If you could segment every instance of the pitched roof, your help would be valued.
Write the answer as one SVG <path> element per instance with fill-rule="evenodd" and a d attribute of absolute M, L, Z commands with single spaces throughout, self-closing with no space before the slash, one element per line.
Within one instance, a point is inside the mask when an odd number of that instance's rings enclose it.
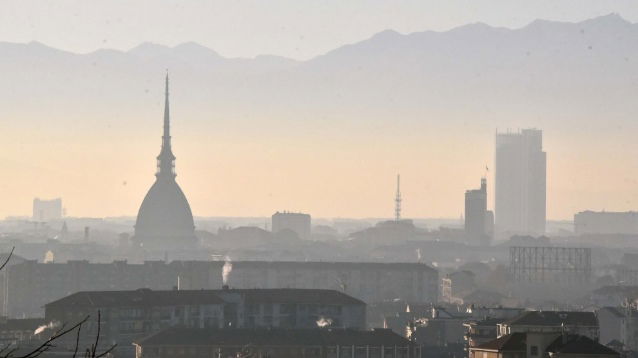
<path fill-rule="evenodd" d="M 526 351 L 526 333 L 518 332 L 513 334 L 504 335 L 496 339 L 482 344 L 472 349 L 475 350 L 508 351 L 516 351 L 514 352 Z"/>
<path fill-rule="evenodd" d="M 106 307 L 125 306 L 129 307 L 144 306 L 159 306 L 177 304 L 221 304 L 224 302 L 214 291 L 204 290 L 178 290 L 156 291 L 149 289 L 136 289 L 138 290 L 120 291 L 88 291 L 78 292 L 49 303 L 45 307 L 62 306 L 69 306 L 80 307 L 84 306 L 95 307 Z"/>
<path fill-rule="evenodd" d="M 566 336 L 560 336 L 553 341 L 546 349 L 546 351 L 552 353 L 575 354 L 602 355 L 614 355 L 618 357 L 619 353 L 585 336 L 579 335 L 568 335 Z"/>
<path fill-rule="evenodd" d="M 173 327 L 137 341 L 134 343 L 143 346 L 187 346 L 191 345 L 204 346 L 244 346 L 248 344 L 259 346 L 299 346 L 308 345 L 319 346 L 323 345 L 330 346 L 340 345 L 377 346 L 406 346 L 411 345 L 410 341 L 388 329 L 375 329 L 371 331 L 344 329 L 212 329 L 200 329 Z"/>
<path fill-rule="evenodd" d="M 563 325 L 572 326 L 598 326 L 598 320 L 593 312 L 560 311 L 527 311 L 516 317 L 503 323 L 509 326 L 515 326 L 519 325 L 526 326 L 559 326 Z"/>
<path fill-rule="evenodd" d="M 467 321 L 467 324 L 471 325 L 480 326 L 492 326 L 496 327 L 499 323 L 502 323 L 508 319 L 504 318 L 493 318 L 489 317 L 482 319 L 478 319 Z"/>
<path fill-rule="evenodd" d="M 67 306 L 82 307 L 114 307 L 118 306 L 129 307 L 160 306 L 191 304 L 223 304 L 230 295 L 237 296 L 242 296 L 246 303 L 294 303 L 317 304 L 349 304 L 366 305 L 362 301 L 338 291 L 332 290 L 310 289 L 234 289 L 212 290 L 171 290 L 159 291 L 148 289 L 140 289 L 125 291 L 86 291 L 73 294 L 47 304 L 46 307 Z"/>
<path fill-rule="evenodd" d="M 550 353 L 555 353 L 587 355 L 610 355 L 617 356 L 619 353 L 585 336 L 579 335 L 567 335 L 565 336 L 559 335 L 545 350 Z M 488 342 L 471 349 L 480 351 L 484 350 L 504 352 L 506 351 L 513 352 L 526 352 L 526 339 L 527 333 L 518 332 L 512 334 L 504 335 L 497 339 Z"/>

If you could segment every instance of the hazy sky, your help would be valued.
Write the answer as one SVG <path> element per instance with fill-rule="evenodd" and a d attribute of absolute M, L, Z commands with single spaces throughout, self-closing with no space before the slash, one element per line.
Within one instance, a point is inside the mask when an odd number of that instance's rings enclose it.
<path fill-rule="evenodd" d="M 561 114 L 543 112 L 544 107 L 531 102 L 529 113 L 509 113 L 502 108 L 482 114 L 488 126 L 467 128 L 461 139 L 457 128 L 435 128 L 407 121 L 394 127 L 374 125 L 386 119 L 365 117 L 365 121 L 352 120 L 347 113 L 332 113 L 334 128 L 321 121 L 299 121 L 307 118 L 291 109 L 288 118 L 241 98 L 232 112 L 198 111 L 187 101 L 199 98 L 188 86 L 189 78 L 175 76 L 174 100 L 174 138 L 179 180 L 197 216 L 269 215 L 276 210 L 302 210 L 317 216 L 391 216 L 396 172 L 403 174 L 406 217 L 458 217 L 463 210 L 463 190 L 477 187 L 485 165 L 493 165 L 493 132 L 509 117 L 518 117 L 522 127 L 548 127 L 541 120 L 552 121 Z M 266 1 L 122 0 L 0 0 L 0 41 L 17 42 L 38 41 L 57 48 L 78 52 L 89 52 L 99 48 L 129 49 L 147 41 L 168 45 L 196 41 L 230 57 L 249 57 L 261 54 L 275 54 L 303 60 L 388 29 L 406 33 L 427 30 L 445 30 L 476 21 L 498 26 L 521 27 L 538 18 L 574 22 L 615 12 L 631 22 L 638 22 L 638 0 L 438 0 L 404 1 L 352 0 L 326 1 L 278 0 Z M 80 99 L 85 104 L 59 101 L 66 93 L 46 97 L 51 103 L 31 103 L 30 95 L 0 107 L 0 135 L 4 147 L 0 157 L 0 166 L 12 176 L 0 182 L 0 215 L 29 215 L 32 197 L 48 198 L 62 196 L 71 216 L 101 216 L 134 215 L 153 180 L 154 158 L 159 151 L 162 113 L 162 72 L 153 84 L 138 84 L 146 89 L 145 102 L 114 101 L 120 89 L 112 86 L 98 90 L 107 95 Z M 577 211 L 587 209 L 632 210 L 638 202 L 638 166 L 634 165 L 638 146 L 623 147 L 635 141 L 633 131 L 620 130 L 598 138 L 596 131 L 581 130 L 581 136 L 565 140 L 557 132 L 546 131 L 544 144 L 548 153 L 548 218 L 568 219 Z M 434 109 L 427 113 L 443 122 L 460 114 L 447 107 L 439 113 Z M 97 111 L 90 105 L 111 97 L 112 112 Z M 578 119 L 566 104 L 563 117 Z M 584 152 L 578 144 L 601 142 Z M 596 176 L 583 157 L 597 163 Z M 249 120 L 262 116 L 264 128 Z M 609 185 L 598 185 L 602 174 Z M 113 129 L 126 127 L 126 136 Z M 58 108 L 56 113 L 46 111 L 47 106 Z M 200 123 L 211 122 L 212 132 Z"/>
<path fill-rule="evenodd" d="M 578 21 L 614 12 L 633 22 L 638 21 L 638 7 L 635 0 L 390 0 L 269 0 L 204 1 L 200 0 L 57 0 L 53 1 L 31 0 L 0 0 L 0 41 L 21 42 L 38 41 L 54 47 L 79 52 L 86 52 L 105 47 L 126 50 L 146 41 L 169 45 L 195 41 L 214 49 L 225 56 L 249 57 L 261 54 L 276 54 L 298 59 L 306 59 L 347 43 L 358 41 L 385 29 L 393 29 L 403 33 L 427 30 L 443 30 L 473 22 L 484 22 L 495 26 L 520 27 L 538 18 L 551 20 Z"/>

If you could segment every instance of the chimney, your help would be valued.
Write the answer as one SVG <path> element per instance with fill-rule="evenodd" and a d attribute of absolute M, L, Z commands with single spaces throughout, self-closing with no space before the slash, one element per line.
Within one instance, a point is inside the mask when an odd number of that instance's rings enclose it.
<path fill-rule="evenodd" d="M 567 332 L 564 323 L 565 322 L 561 323 L 561 333 L 562 343 L 564 346 L 567 342 L 568 338 L 567 336 Z"/>

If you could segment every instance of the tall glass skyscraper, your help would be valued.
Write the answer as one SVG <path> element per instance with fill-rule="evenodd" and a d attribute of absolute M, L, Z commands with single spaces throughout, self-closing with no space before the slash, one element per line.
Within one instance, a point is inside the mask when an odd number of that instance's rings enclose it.
<path fill-rule="evenodd" d="M 496 166 L 495 183 L 495 228 L 500 237 L 507 237 L 512 234 L 535 235 L 541 235 L 545 233 L 546 217 L 546 155 L 542 147 L 542 131 L 535 129 L 526 129 L 516 132 L 496 133 L 496 149 L 495 162 Z"/>

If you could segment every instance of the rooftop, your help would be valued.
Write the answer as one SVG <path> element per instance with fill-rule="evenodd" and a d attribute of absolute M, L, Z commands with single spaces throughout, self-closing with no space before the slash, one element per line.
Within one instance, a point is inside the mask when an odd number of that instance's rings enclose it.
<path fill-rule="evenodd" d="M 582 355 L 609 355 L 618 356 L 619 353 L 585 336 L 577 335 L 562 335 L 558 334 L 556 338 L 544 349 L 548 352 L 553 353 L 571 354 Z M 528 333 L 517 332 L 512 334 L 505 335 L 497 339 L 488 342 L 471 349 L 481 351 L 483 350 L 505 352 L 525 352 L 527 348 L 526 342 Z"/>
<path fill-rule="evenodd" d="M 241 295 L 246 303 L 294 303 L 317 304 L 351 304 L 366 305 L 362 301 L 335 290 L 307 289 L 233 289 L 211 290 L 173 290 L 157 291 L 149 289 L 139 289 L 127 291 L 86 291 L 73 294 L 47 304 L 46 307 L 67 306 L 109 307 L 122 306 L 126 307 L 145 306 L 165 306 L 179 304 L 223 304 L 226 300 L 227 295 Z"/>
<path fill-rule="evenodd" d="M 492 326 L 496 327 L 498 323 L 499 324 L 502 323 L 508 319 L 505 318 L 485 318 L 483 319 L 471 320 L 467 322 L 467 325 L 480 326 Z"/>
<path fill-rule="evenodd" d="M 509 326 L 559 326 L 563 325 L 570 326 L 598 326 L 598 321 L 594 312 L 561 311 L 527 311 L 516 317 L 503 323 Z"/>
<path fill-rule="evenodd" d="M 619 353 L 585 336 L 577 335 L 568 335 L 564 337 L 560 336 L 549 345 L 546 349 L 547 352 L 555 353 L 570 354 L 608 355 L 614 355 L 619 356 Z"/>
<path fill-rule="evenodd" d="M 388 329 L 376 329 L 371 331 L 344 329 L 216 329 L 198 329 L 174 327 L 134 342 L 142 346 L 187 346 L 191 345 L 204 346 L 244 346 L 248 344 L 259 346 L 302 346 L 306 345 L 319 346 L 353 345 L 360 346 L 409 346 L 411 342 Z"/>
<path fill-rule="evenodd" d="M 526 333 L 517 332 L 512 334 L 504 335 L 499 338 L 485 343 L 478 346 L 472 349 L 478 350 L 505 351 L 526 352 Z"/>

